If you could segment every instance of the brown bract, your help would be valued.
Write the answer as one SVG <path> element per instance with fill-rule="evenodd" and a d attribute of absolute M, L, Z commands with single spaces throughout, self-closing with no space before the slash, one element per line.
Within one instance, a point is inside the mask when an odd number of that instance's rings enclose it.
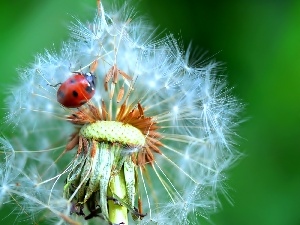
<path fill-rule="evenodd" d="M 147 164 L 152 164 L 155 160 L 153 152 L 160 154 L 162 153 L 160 148 L 163 144 L 160 140 L 162 137 L 158 131 L 159 127 L 156 122 L 152 117 L 146 117 L 144 114 L 144 109 L 140 103 L 136 105 L 132 106 L 127 106 L 124 102 L 120 107 L 116 116 L 115 121 L 121 122 L 124 124 L 128 124 L 140 130 L 145 137 L 145 145 L 140 147 L 136 153 L 136 151 L 132 153 L 132 161 L 138 166 L 144 167 Z M 74 124 L 79 125 L 89 124 L 98 121 L 106 121 L 111 117 L 107 112 L 105 104 L 103 100 L 100 108 L 96 107 L 94 104 L 89 103 L 84 106 L 80 107 L 78 110 L 67 117 L 67 120 Z M 87 142 L 84 137 L 79 136 L 79 129 L 71 137 L 69 142 L 66 147 L 66 152 L 72 149 L 78 145 L 78 154 L 86 147 L 83 143 Z"/>

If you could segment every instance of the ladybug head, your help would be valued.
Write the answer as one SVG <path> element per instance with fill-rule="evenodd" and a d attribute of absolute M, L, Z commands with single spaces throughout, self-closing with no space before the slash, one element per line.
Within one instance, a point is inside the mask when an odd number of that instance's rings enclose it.
<path fill-rule="evenodd" d="M 87 80 L 90 85 L 91 88 L 94 89 L 96 85 L 96 77 L 93 73 L 89 72 L 88 72 L 84 74 L 85 79 Z"/>

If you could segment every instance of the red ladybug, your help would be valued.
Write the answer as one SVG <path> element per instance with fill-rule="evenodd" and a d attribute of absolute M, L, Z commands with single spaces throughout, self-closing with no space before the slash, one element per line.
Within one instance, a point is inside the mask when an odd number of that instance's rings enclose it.
<path fill-rule="evenodd" d="M 57 101 L 62 105 L 68 108 L 75 108 L 79 107 L 84 104 L 92 98 L 95 93 L 96 81 L 96 77 L 93 73 L 95 70 L 97 66 L 97 61 L 94 61 L 92 65 L 91 72 L 85 73 L 81 73 L 77 72 L 69 78 L 64 82 L 62 83 L 57 92 Z"/>
<path fill-rule="evenodd" d="M 57 101 L 64 106 L 68 108 L 74 108 L 79 107 L 84 104 L 92 98 L 95 93 L 96 77 L 90 72 L 84 74 L 80 73 L 76 73 L 69 78 L 63 83 L 62 83 L 57 92 Z"/>

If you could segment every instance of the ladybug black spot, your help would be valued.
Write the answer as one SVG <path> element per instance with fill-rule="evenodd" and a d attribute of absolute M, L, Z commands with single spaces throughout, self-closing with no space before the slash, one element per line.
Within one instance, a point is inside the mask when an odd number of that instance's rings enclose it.
<path fill-rule="evenodd" d="M 63 91 L 59 90 L 58 90 L 57 94 L 57 98 L 62 99 L 66 96 L 65 95 Z"/>
<path fill-rule="evenodd" d="M 77 80 L 73 79 L 68 80 L 71 82 L 69 83 L 76 83 L 76 81 Z"/>
<path fill-rule="evenodd" d="M 73 97 L 77 98 L 78 96 L 78 92 L 74 90 L 73 91 L 72 93 Z"/>

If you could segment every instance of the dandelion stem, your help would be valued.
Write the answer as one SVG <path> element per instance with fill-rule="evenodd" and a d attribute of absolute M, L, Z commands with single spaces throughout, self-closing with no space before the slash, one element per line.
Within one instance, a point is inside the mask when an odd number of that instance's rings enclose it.
<path fill-rule="evenodd" d="M 128 224 L 127 208 L 124 206 L 114 201 L 108 201 L 109 213 L 109 220 L 114 224 Z M 108 189 L 108 195 L 114 196 L 112 195 L 117 195 L 119 199 L 123 199 L 126 198 L 126 187 L 124 173 L 123 168 L 120 172 L 111 179 L 109 188 Z"/>

